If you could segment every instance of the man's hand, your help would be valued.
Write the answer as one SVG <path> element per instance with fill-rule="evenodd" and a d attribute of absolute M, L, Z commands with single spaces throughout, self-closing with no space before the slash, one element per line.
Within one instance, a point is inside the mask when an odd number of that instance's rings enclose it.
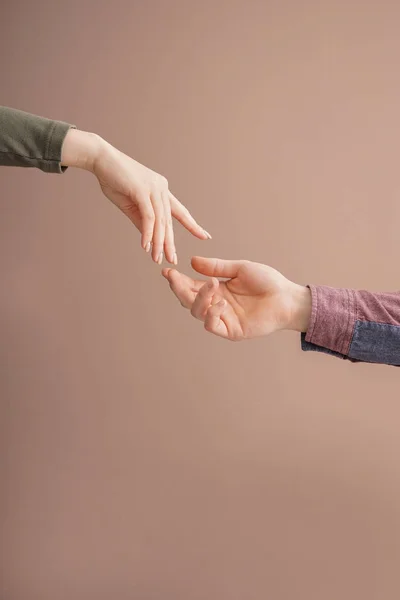
<path fill-rule="evenodd" d="M 292 283 L 272 267 L 247 261 L 232 261 L 197 257 L 192 259 L 192 266 L 198 272 L 210 278 L 208 281 L 192 279 L 174 269 L 169 268 L 163 269 L 163 275 L 169 282 L 171 289 L 185 308 L 190 309 L 192 316 L 204 322 L 205 329 L 214 334 L 233 341 L 239 341 L 270 334 L 277 330 L 288 329 L 303 332 L 307 330 L 311 312 L 311 294 L 309 288 Z M 217 278 L 228 279 L 222 283 Z"/>
<path fill-rule="evenodd" d="M 62 154 L 62 165 L 80 167 L 93 173 L 97 178 L 104 194 L 112 202 L 128 217 L 142 234 L 142 246 L 148 253 L 151 249 L 153 260 L 159 264 L 163 263 L 163 253 L 171 264 L 177 264 L 177 256 L 174 239 L 172 216 L 197 237 L 204 240 L 212 238 L 194 219 L 189 212 L 169 191 L 167 179 L 119 151 L 97 135 L 77 130 L 71 129 L 65 138 Z"/>

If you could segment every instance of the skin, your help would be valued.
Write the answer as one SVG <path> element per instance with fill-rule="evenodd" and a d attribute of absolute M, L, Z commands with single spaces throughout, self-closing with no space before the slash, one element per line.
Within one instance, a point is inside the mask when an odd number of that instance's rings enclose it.
<path fill-rule="evenodd" d="M 207 277 L 208 281 L 192 279 L 174 269 L 164 269 L 163 274 L 183 306 L 191 310 L 192 315 L 203 322 L 206 330 L 218 336 L 234 341 L 238 341 L 270 334 L 277 330 L 286 329 L 306 332 L 311 314 L 311 296 L 308 288 L 295 284 L 271 267 L 247 261 L 230 261 L 197 257 L 192 260 L 193 269 Z M 95 175 L 105 196 L 129 218 L 141 233 L 142 246 L 158 264 L 162 263 L 164 254 L 171 264 L 177 264 L 177 254 L 174 239 L 172 218 L 176 219 L 196 237 L 204 240 L 212 238 L 193 218 L 188 211 L 171 193 L 166 179 L 118 150 L 96 134 L 71 129 L 64 140 L 61 163 L 65 166 L 82 168 Z"/>
<path fill-rule="evenodd" d="M 170 287 L 182 305 L 191 311 L 192 316 L 203 322 L 206 331 L 234 342 L 268 335 L 276 331 L 286 329 L 301 332 L 307 331 L 311 315 L 311 294 L 309 288 L 291 282 L 275 269 L 265 265 L 248 261 L 237 261 L 196 257 L 192 261 L 192 267 L 199 273 L 206 276 L 208 280 L 193 279 L 173 268 L 165 268 L 162 273 L 169 283 Z"/>
<path fill-rule="evenodd" d="M 211 235 L 202 228 L 171 192 L 166 178 L 136 161 L 118 150 L 99 136 L 92 133 L 71 129 L 67 134 L 63 145 L 61 162 L 63 166 L 80 168 L 88 171 L 95 175 L 105 196 L 127 216 L 141 233 L 141 245 L 146 252 L 150 252 L 155 263 L 161 264 L 164 256 L 172 264 L 177 264 L 177 253 L 174 238 L 173 217 L 196 237 L 203 240 L 211 239 Z"/>

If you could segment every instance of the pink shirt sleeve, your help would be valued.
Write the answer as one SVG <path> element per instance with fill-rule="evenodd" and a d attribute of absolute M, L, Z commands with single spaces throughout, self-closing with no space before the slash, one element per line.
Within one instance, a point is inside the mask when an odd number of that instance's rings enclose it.
<path fill-rule="evenodd" d="M 312 313 L 309 328 L 304 338 L 305 344 L 304 350 L 326 350 L 331 352 L 356 361 L 377 362 L 395 365 L 400 365 L 400 292 L 394 293 L 374 293 L 343 288 L 337 289 L 325 286 L 317 286 L 311 285 L 312 305 Z"/>

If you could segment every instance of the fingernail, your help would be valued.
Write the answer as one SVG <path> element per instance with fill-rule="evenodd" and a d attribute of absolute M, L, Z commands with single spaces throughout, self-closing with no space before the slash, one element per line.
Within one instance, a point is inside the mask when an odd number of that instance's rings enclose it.
<path fill-rule="evenodd" d="M 203 230 L 208 239 L 212 239 L 212 236 L 205 230 Z"/>
<path fill-rule="evenodd" d="M 173 260 L 173 264 L 176 265 L 178 264 L 177 255 L 177 253 L 174 253 Z"/>
<path fill-rule="evenodd" d="M 222 300 L 218 302 L 218 306 L 222 308 L 223 307 L 225 306 L 225 302 L 226 301 Z"/>
<path fill-rule="evenodd" d="M 150 251 L 151 247 L 151 243 L 149 242 L 148 242 L 145 247 L 146 254 L 147 253 Z"/>
<path fill-rule="evenodd" d="M 208 288 L 211 289 L 213 288 L 213 282 L 211 279 L 208 283 Z"/>
<path fill-rule="evenodd" d="M 158 261 L 157 261 L 159 265 L 161 265 L 163 261 L 163 252 L 162 252 L 159 254 Z"/>

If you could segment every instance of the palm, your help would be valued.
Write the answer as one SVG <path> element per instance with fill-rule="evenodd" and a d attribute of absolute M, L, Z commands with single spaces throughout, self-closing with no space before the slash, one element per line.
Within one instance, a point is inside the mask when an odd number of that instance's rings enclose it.
<path fill-rule="evenodd" d="M 280 324 L 283 320 L 282 315 L 283 308 L 282 303 L 282 284 L 285 279 L 282 275 L 270 267 L 249 263 L 240 268 L 237 277 L 218 285 L 221 292 L 221 298 L 225 299 L 228 305 L 223 317 L 230 337 L 234 339 L 250 338 L 266 335 L 279 328 Z"/>
<path fill-rule="evenodd" d="M 185 307 L 191 309 L 193 315 L 202 320 L 206 320 L 207 310 L 222 300 L 226 301 L 226 306 L 220 317 L 219 334 L 233 340 L 238 340 L 266 335 L 280 328 L 287 319 L 288 306 L 284 300 L 284 293 L 288 280 L 276 270 L 270 267 L 255 263 L 241 262 L 234 276 L 227 281 L 223 282 L 213 279 L 213 290 L 204 280 L 192 279 L 176 271 L 164 272 L 174 292 Z M 211 270 L 207 269 L 207 274 L 212 277 L 220 271 L 220 266 L 217 260 Z"/>

